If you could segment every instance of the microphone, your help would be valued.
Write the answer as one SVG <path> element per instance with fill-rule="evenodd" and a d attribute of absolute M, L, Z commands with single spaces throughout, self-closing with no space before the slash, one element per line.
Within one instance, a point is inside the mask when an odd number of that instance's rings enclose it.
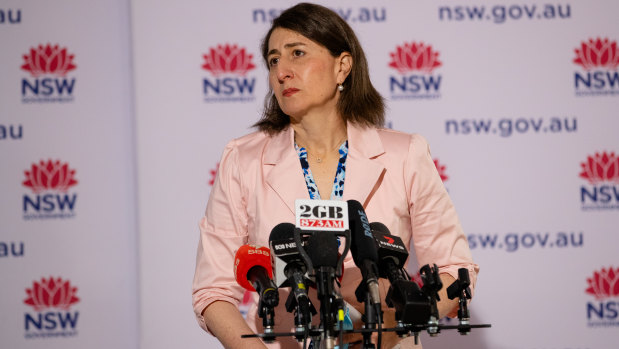
<path fill-rule="evenodd" d="M 286 310 L 291 313 L 296 307 L 295 322 L 298 332 L 303 331 L 305 327 L 311 323 L 311 316 L 317 312 L 309 300 L 305 276 L 307 268 L 299 253 L 299 249 L 294 240 L 294 232 L 295 226 L 291 223 L 280 223 L 273 228 L 269 237 L 269 242 L 273 255 L 273 263 L 275 264 L 276 276 L 276 282 L 279 287 L 291 287 L 292 291 L 286 302 Z"/>
<path fill-rule="evenodd" d="M 272 270 L 270 262 L 270 252 L 268 248 L 249 245 L 244 245 L 240 247 L 235 256 L 234 269 L 235 279 L 241 286 L 250 291 L 254 290 L 258 292 L 259 296 L 258 313 L 259 317 L 263 319 L 263 325 L 265 334 L 270 334 L 263 337 L 264 342 L 272 342 L 275 338 L 273 334 L 274 326 L 274 308 L 279 304 L 279 295 L 276 286 L 271 279 L 272 274 Z"/>
<path fill-rule="evenodd" d="M 355 265 L 361 270 L 364 284 L 360 284 L 356 291 L 357 301 L 362 302 L 366 300 L 364 296 L 366 289 L 370 294 L 370 298 L 373 304 L 380 304 L 380 295 L 378 285 L 378 255 L 375 241 L 371 229 L 369 221 L 362 205 L 357 200 L 348 200 L 348 204 L 349 224 L 351 232 L 351 252 Z"/>
<path fill-rule="evenodd" d="M 378 252 L 378 264 L 380 273 L 380 277 L 389 279 L 391 285 L 385 299 L 388 306 L 396 308 L 396 321 L 406 324 L 421 325 L 426 324 L 431 315 L 431 306 L 428 300 L 428 297 L 424 295 L 417 284 L 411 280 L 409 275 L 404 268 L 409 252 L 399 236 L 391 235 L 388 228 L 383 224 L 379 222 L 374 222 L 370 224 Z M 405 335 L 405 331 L 399 331 L 398 335 Z"/>
<path fill-rule="evenodd" d="M 263 305 L 272 308 L 276 307 L 279 302 L 279 297 L 277 287 L 271 280 L 272 272 L 269 249 L 265 247 L 260 247 L 249 245 L 243 245 L 238 249 L 235 257 L 234 272 L 237 283 L 246 289 L 252 291 L 256 291 L 259 295 Z"/>
<path fill-rule="evenodd" d="M 320 337 L 324 342 L 322 347 L 328 349 L 333 348 L 335 344 L 336 322 L 342 323 L 345 319 L 344 302 L 342 297 L 334 285 L 337 277 L 341 277 L 343 273 L 343 261 L 350 248 L 351 239 L 348 224 L 348 207 L 345 202 L 333 200 L 307 200 L 297 199 L 295 203 L 295 214 L 296 222 L 293 234 L 295 243 L 298 251 L 307 268 L 308 276 L 314 278 L 320 303 L 320 327 L 322 331 Z M 338 255 L 338 237 L 344 238 L 344 247 L 342 255 Z M 343 333 L 341 324 L 339 333 L 341 339 Z"/>
<path fill-rule="evenodd" d="M 337 236 L 331 232 L 327 231 L 316 231 L 311 234 L 307 242 L 306 252 L 313 266 L 316 278 L 316 284 L 318 296 L 321 302 L 320 309 L 321 325 L 324 330 L 324 347 L 328 349 L 334 348 L 335 340 L 335 322 L 344 320 L 344 303 L 342 298 L 337 291 L 334 286 L 336 275 L 336 270 L 339 258 L 338 253 L 338 243 Z"/>

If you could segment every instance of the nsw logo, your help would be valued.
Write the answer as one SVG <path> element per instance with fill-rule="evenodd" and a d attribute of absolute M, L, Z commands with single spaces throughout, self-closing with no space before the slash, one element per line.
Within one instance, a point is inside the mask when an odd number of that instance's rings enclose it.
<path fill-rule="evenodd" d="M 32 47 L 28 53 L 23 56 L 24 62 L 21 69 L 30 73 L 31 77 L 22 79 L 21 87 L 22 103 L 52 102 L 70 102 L 74 99 L 73 95 L 76 79 L 66 75 L 77 68 L 73 61 L 74 55 L 69 53 L 67 48 L 57 45 L 53 46 L 49 43 L 46 45 L 40 45 L 37 47 Z"/>
<path fill-rule="evenodd" d="M 31 195 L 25 194 L 23 197 L 23 214 L 25 220 L 38 219 L 63 218 L 72 218 L 76 215 L 74 211 L 77 199 L 77 193 L 70 192 L 70 189 L 78 183 L 75 177 L 76 170 L 70 168 L 68 163 L 63 163 L 58 160 L 54 161 L 50 159 L 46 161 L 42 160 L 38 163 L 33 163 L 30 169 L 25 171 L 25 179 L 22 185 L 32 191 Z"/>
<path fill-rule="evenodd" d="M 581 163 L 582 172 L 578 175 L 590 184 L 581 186 L 580 195 L 581 204 L 583 210 L 594 209 L 619 209 L 619 157 L 613 152 L 604 152 L 596 153 L 592 156 L 588 156 L 586 161 Z"/>
<path fill-rule="evenodd" d="M 439 52 L 433 50 L 432 46 L 422 43 L 412 42 L 410 43 L 405 43 L 401 46 L 397 46 L 395 52 L 390 53 L 391 59 L 389 66 L 395 69 L 400 75 L 389 77 L 389 87 L 392 99 L 402 99 L 421 98 L 432 99 L 440 97 L 440 87 L 442 76 L 433 71 L 443 64 L 439 59 Z"/>
<path fill-rule="evenodd" d="M 585 292 L 595 298 L 595 300 L 587 302 L 587 309 L 586 309 L 588 325 L 591 327 L 598 327 L 619 326 L 619 268 L 608 267 L 608 269 L 604 268 L 598 271 L 594 271 L 593 276 L 587 279 L 588 287 Z"/>
<path fill-rule="evenodd" d="M 619 54 L 616 41 L 612 41 L 607 38 L 601 39 L 602 38 L 592 39 L 592 38 L 587 41 L 583 41 L 579 48 L 574 49 L 576 56 L 572 61 L 582 70 L 574 72 L 574 84 L 576 96 L 605 95 L 619 95 L 619 72 L 616 70 L 619 65 Z"/>
<path fill-rule="evenodd" d="M 26 288 L 27 298 L 22 302 L 31 307 L 33 311 L 24 313 L 25 338 L 30 339 L 36 338 L 57 337 L 69 337 L 77 335 L 77 324 L 79 315 L 79 311 L 71 311 L 71 308 L 81 300 L 77 296 L 77 287 L 72 286 L 70 282 L 59 277 L 51 277 L 47 278 L 42 277 L 40 281 L 34 281 L 31 288 Z"/>
<path fill-rule="evenodd" d="M 210 77 L 203 78 L 203 93 L 205 102 L 249 102 L 255 99 L 254 91 L 256 82 L 256 77 L 247 76 L 247 73 L 256 68 L 252 61 L 253 55 L 247 53 L 245 49 L 236 45 L 224 44 L 215 47 L 211 47 L 208 53 L 203 55 L 204 61 L 202 68 L 210 73 Z"/>

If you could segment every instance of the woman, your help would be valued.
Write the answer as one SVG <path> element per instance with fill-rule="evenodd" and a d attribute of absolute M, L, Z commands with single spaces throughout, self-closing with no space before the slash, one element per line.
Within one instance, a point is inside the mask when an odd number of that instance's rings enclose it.
<path fill-rule="evenodd" d="M 474 285 L 478 268 L 473 262 L 455 211 L 436 170 L 423 137 L 383 129 L 384 107 L 382 98 L 371 84 L 365 55 L 352 29 L 333 11 L 314 4 L 299 4 L 283 12 L 273 23 L 262 44 L 262 54 L 269 71 L 270 95 L 266 100 L 264 117 L 256 125 L 259 131 L 232 141 L 226 146 L 205 214 L 200 223 L 201 234 L 193 290 L 193 305 L 200 325 L 213 334 L 227 347 L 264 347 L 259 339 L 241 339 L 239 335 L 263 331 L 254 306 L 249 311 L 246 323 L 237 308 L 244 291 L 235 281 L 232 271 L 235 250 L 244 243 L 267 246 L 271 229 L 280 222 L 294 222 L 294 199 L 317 198 L 341 200 L 353 199 L 362 203 L 370 220 L 383 223 L 408 245 L 412 242 L 420 265 L 434 263 L 438 264 L 444 286 L 451 285 L 460 267 L 468 268 Z M 355 301 L 354 291 L 362 278 L 349 253 L 344 262 L 345 271 L 340 292 L 349 304 L 362 312 L 363 306 Z M 275 316 L 275 332 L 290 332 L 293 328 L 293 319 L 281 301 Z M 439 311 L 441 316 L 455 315 L 456 303 L 447 299 L 444 288 L 440 296 Z M 292 338 L 280 338 L 272 347 L 299 347 Z M 392 348 L 400 340 L 392 334 L 383 334 L 384 348 Z M 393 323 L 393 311 L 383 304 L 385 327 Z M 388 284 L 381 282 L 382 299 L 387 294 Z M 401 342 L 401 347 L 412 347 L 412 339 Z M 286 299 L 287 290 L 280 290 L 280 299 Z"/>

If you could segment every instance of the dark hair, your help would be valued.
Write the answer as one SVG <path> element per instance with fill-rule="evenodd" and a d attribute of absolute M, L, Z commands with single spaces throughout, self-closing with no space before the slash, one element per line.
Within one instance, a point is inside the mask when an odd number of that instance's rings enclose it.
<path fill-rule="evenodd" d="M 367 126 L 374 126 L 383 127 L 385 107 L 383 98 L 373 86 L 370 81 L 367 61 L 362 48 L 355 34 L 348 24 L 336 13 L 329 9 L 319 5 L 307 3 L 301 3 L 284 11 L 274 20 L 270 29 L 262 41 L 261 48 L 263 59 L 268 68 L 267 54 L 268 50 L 268 42 L 273 31 L 277 28 L 282 28 L 294 31 L 327 48 L 333 57 L 337 57 L 343 52 L 349 52 L 352 57 L 352 68 L 347 79 L 343 82 L 344 89 L 340 96 L 337 106 L 339 113 L 344 120 Z M 270 88 L 266 98 L 262 118 L 254 126 L 272 135 L 286 128 L 290 122 L 290 118 L 281 109 Z"/>

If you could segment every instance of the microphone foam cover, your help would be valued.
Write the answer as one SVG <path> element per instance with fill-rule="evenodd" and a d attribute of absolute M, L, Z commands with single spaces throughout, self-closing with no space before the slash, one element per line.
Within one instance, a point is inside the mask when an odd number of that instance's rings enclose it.
<path fill-rule="evenodd" d="M 375 241 L 372 234 L 369 221 L 361 203 L 355 200 L 348 200 L 348 205 L 349 223 L 351 234 L 351 251 L 355 264 L 358 268 L 361 266 L 364 260 L 368 259 L 374 262 L 378 262 L 378 255 Z"/>
<path fill-rule="evenodd" d="M 373 222 L 369 224 L 372 231 L 375 231 L 379 233 L 390 235 L 392 235 L 389 230 L 387 226 L 380 222 Z"/>
<path fill-rule="evenodd" d="M 294 233 L 295 225 L 291 223 L 280 223 L 273 228 L 270 234 L 269 238 L 269 242 L 274 241 L 289 239 L 294 239 Z"/>
<path fill-rule="evenodd" d="M 306 251 L 314 267 L 321 267 L 323 266 L 336 268 L 338 259 L 338 241 L 336 236 L 330 232 L 325 231 L 321 231 L 313 234 L 308 240 Z"/>
<path fill-rule="evenodd" d="M 250 245 L 243 245 L 236 252 L 234 264 L 234 272 L 237 283 L 247 290 L 256 291 L 247 278 L 247 275 L 250 269 L 257 266 L 262 267 L 267 270 L 269 277 L 273 277 L 270 254 L 270 249 L 266 247 L 261 247 Z"/>

